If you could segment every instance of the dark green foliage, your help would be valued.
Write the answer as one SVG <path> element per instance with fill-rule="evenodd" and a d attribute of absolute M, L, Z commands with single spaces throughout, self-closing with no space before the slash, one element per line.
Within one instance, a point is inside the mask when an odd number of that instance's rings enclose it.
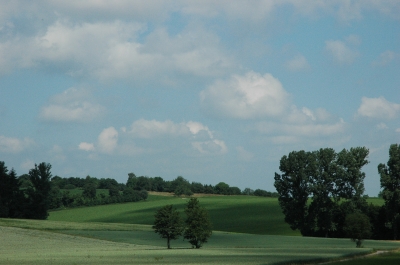
<path fill-rule="evenodd" d="M 229 185 L 224 182 L 219 182 L 214 188 L 216 194 L 220 194 L 227 195 L 229 194 Z"/>
<path fill-rule="evenodd" d="M 156 211 L 155 218 L 154 224 L 152 228 L 159 234 L 161 238 L 167 238 L 167 246 L 169 250 L 171 248 L 170 244 L 170 240 L 175 240 L 179 238 L 182 234 L 184 228 L 179 212 L 171 205 L 167 205 Z"/>
<path fill-rule="evenodd" d="M 68 184 L 64 186 L 64 189 L 74 189 L 77 187 L 72 184 Z"/>
<path fill-rule="evenodd" d="M 112 197 L 116 197 L 120 196 L 120 192 L 117 186 L 109 186 L 109 196 Z"/>
<path fill-rule="evenodd" d="M 28 200 L 29 200 L 27 209 L 26 210 L 26 217 L 30 219 L 46 219 L 48 215 L 48 210 L 50 206 L 50 202 L 49 197 L 51 186 L 51 165 L 43 162 L 38 165 L 35 164 L 35 168 L 29 171 L 29 175 L 32 186 L 27 189 Z"/>
<path fill-rule="evenodd" d="M 203 184 L 202 184 L 198 182 L 192 182 L 191 185 L 191 191 L 194 193 L 204 193 L 204 188 Z"/>
<path fill-rule="evenodd" d="M 344 229 L 348 237 L 350 237 L 352 241 L 356 242 L 356 247 L 360 247 L 362 246 L 362 242 L 364 239 L 368 239 L 371 235 L 371 225 L 368 216 L 364 214 L 360 213 L 353 213 L 348 215 L 347 214 L 345 221 Z"/>
<path fill-rule="evenodd" d="M 300 152 L 293 151 L 287 156 L 283 156 L 280 162 L 280 170 L 284 173 L 281 175 L 275 173 L 275 186 L 279 194 L 279 202 L 285 216 L 285 220 L 290 225 L 292 229 L 299 229 L 303 235 L 314 236 L 343 236 L 342 228 L 346 214 L 358 210 L 365 212 L 367 211 L 367 204 L 363 196 L 364 188 L 363 181 L 366 175 L 361 171 L 362 167 L 368 163 L 367 158 L 369 151 L 364 147 L 358 147 L 347 150 L 345 149 L 337 154 L 333 149 L 327 148 L 312 152 L 298 151 Z"/>
<path fill-rule="evenodd" d="M 378 171 L 380 175 L 380 180 L 382 189 L 382 196 L 385 201 L 385 205 L 387 216 L 387 223 L 388 227 L 392 229 L 393 233 L 393 239 L 396 240 L 399 232 L 398 229 L 400 221 L 400 144 L 391 144 L 389 151 L 389 159 L 386 165 L 382 163 L 378 165 Z"/>
<path fill-rule="evenodd" d="M 62 202 L 62 196 L 63 196 L 59 187 L 60 186 L 52 185 L 49 195 L 49 209 L 55 209 L 59 208 L 63 205 Z"/>
<path fill-rule="evenodd" d="M 90 182 L 88 182 L 83 188 L 83 194 L 82 194 L 84 198 L 88 199 L 92 199 L 96 198 L 96 187 L 94 183 Z"/>
<path fill-rule="evenodd" d="M 208 239 L 212 234 L 212 227 L 209 215 L 207 211 L 204 207 L 200 207 L 199 202 L 197 198 L 191 198 L 187 204 L 185 211 L 187 218 L 185 222 L 186 226 L 184 232 L 184 238 L 188 240 L 191 243 L 192 247 L 199 248 L 205 243 L 206 243 Z"/>
<path fill-rule="evenodd" d="M 20 184 L 13 169 L 9 172 L 3 161 L 0 161 L 0 218 L 15 217 L 20 217 L 22 213 L 21 212 L 21 206 L 24 202 L 24 198 L 22 193 L 20 190 Z"/>

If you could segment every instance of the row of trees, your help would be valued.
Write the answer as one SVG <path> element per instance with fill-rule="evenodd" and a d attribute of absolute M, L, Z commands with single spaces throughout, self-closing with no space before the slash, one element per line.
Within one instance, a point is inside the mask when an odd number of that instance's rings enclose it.
<path fill-rule="evenodd" d="M 205 208 L 200 206 L 197 198 L 191 198 L 188 202 L 185 209 L 186 219 L 187 220 L 183 221 L 178 210 L 172 206 L 174 205 L 167 205 L 157 210 L 153 227 L 154 231 L 160 235 L 160 237 L 167 239 L 167 246 L 170 250 L 170 241 L 178 239 L 182 234 L 194 248 L 200 248 L 205 243 L 212 234 L 212 227 L 208 213 Z"/>
<path fill-rule="evenodd" d="M 126 202 L 133 202 L 147 199 L 148 195 L 147 191 L 143 190 L 135 190 L 123 184 L 119 184 L 113 179 L 98 179 L 88 176 L 84 179 L 75 178 L 63 179 L 57 176 L 52 177 L 50 164 L 44 162 L 37 165 L 27 173 L 18 177 L 14 169 L 8 170 L 3 161 L 0 161 L 0 217 L 7 218 L 47 219 L 48 214 L 48 210 L 55 209 L 62 207 L 71 207 L 88 206 Z M 60 187 L 65 188 L 72 185 L 75 189 L 77 186 L 81 188 L 81 192 L 67 190 L 62 191 Z M 108 189 L 108 193 L 99 193 L 98 188 Z"/>
<path fill-rule="evenodd" d="M 344 149 L 337 153 L 331 147 L 311 152 L 299 151 L 294 151 L 282 157 L 279 168 L 282 174 L 275 173 L 275 180 L 274 184 L 279 194 L 278 200 L 285 216 L 285 220 L 293 230 L 298 229 L 305 236 L 347 237 L 351 228 L 345 223 L 364 223 L 366 218 L 371 226 L 365 225 L 365 229 L 370 230 L 362 235 L 369 235 L 375 239 L 382 239 L 397 238 L 399 233 L 398 229 L 400 221 L 400 145 L 395 144 L 390 147 L 389 154 L 390 158 L 387 165 L 381 164 L 377 167 L 381 177 L 382 193 L 385 203 L 382 207 L 368 204 L 364 195 L 364 182 L 365 174 L 362 169 L 368 162 L 367 158 L 369 153 L 368 149 L 364 147 L 358 147 L 348 150 Z M 358 221 L 346 221 L 350 214 L 357 214 Z M 354 215 L 350 218 L 355 219 Z"/>
<path fill-rule="evenodd" d="M 224 182 L 220 182 L 214 186 L 212 185 L 203 184 L 199 182 L 190 182 L 181 176 L 179 176 L 175 179 L 171 181 L 167 181 L 160 177 L 153 177 L 141 176 L 137 177 L 134 173 L 128 173 L 128 179 L 126 185 L 127 187 L 131 187 L 135 190 L 143 190 L 161 192 L 168 192 L 173 193 L 178 196 L 185 195 L 190 196 L 196 193 L 210 194 L 233 195 L 249 195 L 269 197 L 278 197 L 278 193 L 274 192 L 270 192 L 260 189 L 253 190 L 249 188 L 245 188 L 242 192 L 239 187 L 233 187 Z"/>

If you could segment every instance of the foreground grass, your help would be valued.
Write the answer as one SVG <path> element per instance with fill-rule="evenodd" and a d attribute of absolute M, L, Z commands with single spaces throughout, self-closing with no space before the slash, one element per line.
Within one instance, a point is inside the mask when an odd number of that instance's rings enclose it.
<path fill-rule="evenodd" d="M 214 230 L 234 232 L 260 234 L 281 235 L 300 235 L 299 231 L 294 231 L 290 229 L 289 225 L 284 222 L 284 216 L 276 198 L 266 198 L 251 196 L 211 196 L 199 198 L 200 204 L 209 211 Z M 114 223 L 141 224 L 152 225 L 154 221 L 154 214 L 157 209 L 167 204 L 172 204 L 182 212 L 187 202 L 187 198 L 168 197 L 164 196 L 150 195 L 147 201 L 91 207 L 79 208 L 50 212 L 49 220 L 59 221 L 82 222 L 97 222 Z"/>
<path fill-rule="evenodd" d="M 2 237 L 0 244 L 0 264 L 145 264 L 289 264 L 322 261 L 340 258 L 344 256 L 364 255 L 378 249 L 386 250 L 395 249 L 400 246 L 397 242 L 383 241 L 366 241 L 364 249 L 354 248 L 355 244 L 347 239 L 334 239 L 288 236 L 262 235 L 222 232 L 215 231 L 207 244 L 201 249 L 190 249 L 190 244 L 180 239 L 172 242 L 172 250 L 166 250 L 166 241 L 153 232 L 149 225 L 137 225 L 131 224 L 78 222 L 0 219 L 0 233 Z M 29 228 L 22 229 L 18 227 Z"/>
<path fill-rule="evenodd" d="M 201 249 L 194 249 L 188 248 L 189 244 L 185 242 L 174 241 L 172 250 L 166 249 L 164 240 L 157 237 L 154 233 L 147 231 L 101 231 L 63 230 L 70 235 L 44 231 L 0 226 L 0 232 L 3 239 L 0 243 L 0 264 L 130 264 L 279 264 L 289 263 L 294 260 L 300 262 L 328 260 L 350 255 L 370 253 L 371 248 L 357 249 L 349 242 L 335 240 L 330 242 L 322 239 L 295 237 L 236 234 L 220 232 L 215 233 L 209 243 Z M 115 241 L 128 241 L 128 243 L 116 242 L 94 239 L 87 236 L 107 239 Z M 79 234 L 85 234 L 85 237 L 75 235 Z"/>

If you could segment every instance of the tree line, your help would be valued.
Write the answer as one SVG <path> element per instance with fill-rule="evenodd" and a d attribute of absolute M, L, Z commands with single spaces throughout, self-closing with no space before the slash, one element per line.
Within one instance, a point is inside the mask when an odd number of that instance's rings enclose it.
<path fill-rule="evenodd" d="M 250 195 L 268 197 L 277 197 L 279 193 L 258 189 L 254 190 L 247 188 L 242 191 L 237 187 L 233 187 L 223 182 L 221 182 L 214 186 L 200 183 L 201 182 L 190 182 L 181 176 L 179 176 L 170 182 L 160 177 L 137 176 L 133 173 L 128 173 L 128 178 L 126 183 L 118 183 L 115 179 L 109 178 L 103 178 L 99 179 L 88 175 L 84 178 L 75 177 L 63 178 L 57 175 L 53 177 L 51 173 L 51 164 L 43 162 L 31 169 L 28 174 L 17 176 L 14 169 L 8 170 L 5 165 L 4 161 L 0 161 L 0 217 L 39 219 L 46 219 L 48 215 L 48 210 L 63 208 L 100 205 L 115 203 L 132 202 L 146 200 L 148 196 L 148 191 L 167 192 L 173 193 L 177 196 L 185 195 L 190 196 L 196 193 L 230 195 Z"/>
<path fill-rule="evenodd" d="M 389 160 L 387 164 L 379 164 L 378 169 L 381 179 L 382 194 L 385 204 L 381 206 L 368 204 L 364 192 L 364 182 L 365 174 L 361 169 L 370 161 L 366 160 L 370 151 L 364 147 L 345 149 L 337 153 L 331 148 L 322 148 L 314 152 L 294 151 L 281 158 L 279 167 L 281 174 L 275 173 L 274 184 L 279 195 L 279 203 L 285 216 L 285 220 L 293 230 L 297 229 L 305 236 L 348 237 L 350 232 L 354 233 L 355 225 L 364 224 L 359 230 L 369 230 L 367 231 L 358 231 L 358 235 L 353 237 L 369 237 L 373 239 L 395 239 L 399 237 L 400 217 L 400 145 L 392 144 L 389 150 Z M 359 243 L 360 238 L 353 238 Z"/>

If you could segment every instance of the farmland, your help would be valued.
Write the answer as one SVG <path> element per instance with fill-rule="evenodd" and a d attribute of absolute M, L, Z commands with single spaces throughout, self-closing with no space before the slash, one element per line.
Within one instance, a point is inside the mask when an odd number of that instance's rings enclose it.
<path fill-rule="evenodd" d="M 147 201 L 141 202 L 69 209 L 51 212 L 49 220 L 43 221 L 34 220 L 0 219 L 0 231 L 3 239 L 0 244 L 0 264 L 218 264 L 287 264 L 336 259 L 345 256 L 363 255 L 378 250 L 394 250 L 400 246 L 397 242 L 366 240 L 363 248 L 355 248 L 355 244 L 348 239 L 333 239 L 302 237 L 285 224 L 276 199 L 244 196 L 219 196 L 199 198 L 201 204 L 209 210 L 215 231 L 207 244 L 201 249 L 191 249 L 189 243 L 181 239 L 173 241 L 171 250 L 166 250 L 166 242 L 151 230 L 155 209 L 166 204 L 173 204 L 181 211 L 188 200 L 180 198 L 151 195 Z M 357 260 L 342 264 L 365 264 L 371 260 L 383 264 L 382 259 L 398 261 L 399 255 L 395 253 L 381 255 L 363 259 L 361 263 Z"/>

